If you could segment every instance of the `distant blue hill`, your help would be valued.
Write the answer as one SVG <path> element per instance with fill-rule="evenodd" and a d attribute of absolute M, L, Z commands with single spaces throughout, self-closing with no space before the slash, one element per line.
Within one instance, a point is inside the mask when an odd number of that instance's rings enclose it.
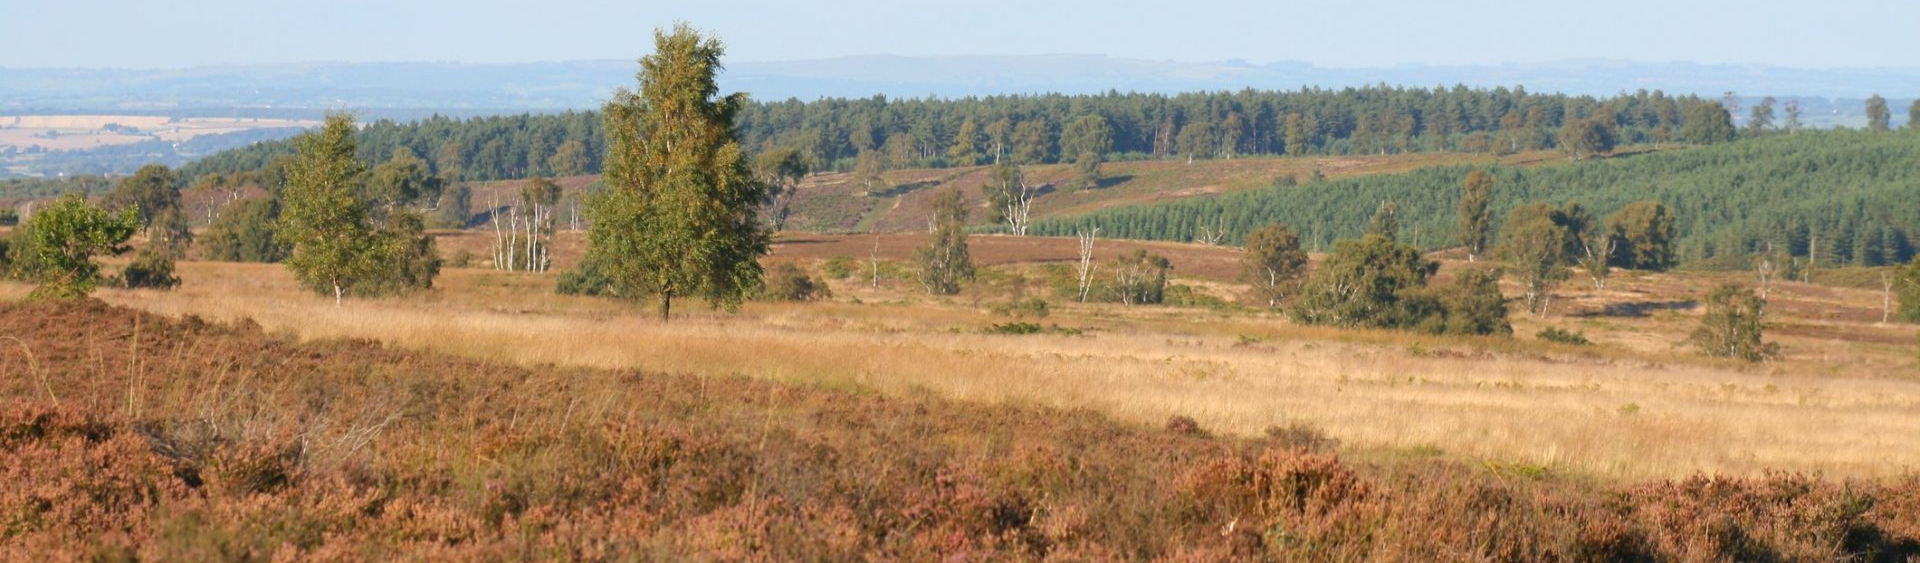
<path fill-rule="evenodd" d="M 1236 61 L 1195 63 L 1128 59 L 1089 55 L 908 57 L 872 55 L 817 60 L 731 63 L 721 82 L 725 91 L 746 91 L 759 100 L 831 97 L 950 97 L 1049 92 L 1092 94 L 1111 90 L 1170 93 L 1200 90 L 1335 88 L 1373 84 L 1417 86 L 1523 86 L 1531 91 L 1599 95 L 1644 89 L 1717 97 L 1728 90 L 1745 95 L 1835 99 L 1837 108 L 1876 93 L 1898 101 L 1920 94 L 1920 68 L 1804 69 L 1746 65 L 1582 61 L 1476 66 L 1402 66 L 1386 68 L 1325 68 L 1294 62 L 1255 65 Z M 595 108 L 617 87 L 633 84 L 637 64 L 631 61 L 605 60 L 515 64 L 409 63 L 312 63 L 149 70 L 107 69 L 0 69 L 0 114 L 118 111 L 160 113 L 242 108 L 259 111 L 350 109 L 363 110 L 415 110 L 468 114 Z"/>

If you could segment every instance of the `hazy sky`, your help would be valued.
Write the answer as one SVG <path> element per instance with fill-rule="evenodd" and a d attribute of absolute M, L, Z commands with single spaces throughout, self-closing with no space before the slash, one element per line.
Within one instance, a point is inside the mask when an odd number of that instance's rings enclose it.
<path fill-rule="evenodd" d="M 1318 0 L 1222 2 L 1210 0 L 820 1 L 323 0 L 0 0 L 0 67 L 168 67 L 309 61 L 412 61 L 509 62 L 636 58 L 650 49 L 650 30 L 680 20 L 723 36 L 735 61 L 791 60 L 862 54 L 942 55 L 1079 53 L 1187 61 L 1242 59 L 1257 63 L 1291 60 L 1332 67 L 1426 64 L 1481 64 L 1587 58 L 1818 67 L 1920 66 L 1920 0 L 1587 0 Z"/>

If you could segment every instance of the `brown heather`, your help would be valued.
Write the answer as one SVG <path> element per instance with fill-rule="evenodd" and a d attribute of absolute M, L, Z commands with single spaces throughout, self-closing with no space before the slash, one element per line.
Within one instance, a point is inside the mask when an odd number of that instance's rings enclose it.
<path fill-rule="evenodd" d="M 1187 419 L 1164 429 L 1121 423 L 1087 410 L 963 403 L 921 394 L 882 395 L 725 377 L 503 364 L 390 348 L 369 340 L 332 339 L 298 343 L 245 322 L 210 324 L 191 317 L 175 320 L 94 302 L 61 305 L 0 302 L 0 555 L 12 560 L 361 560 L 1072 561 L 1139 560 L 1174 561 L 1908 561 L 1920 556 L 1920 477 L 1832 481 L 1789 472 L 1746 477 L 1693 477 L 1629 484 L 1564 477 L 1525 465 L 1473 465 L 1433 458 L 1396 458 L 1360 463 L 1279 442 L 1325 442 L 1309 428 L 1276 429 L 1274 440 L 1220 436 Z"/>

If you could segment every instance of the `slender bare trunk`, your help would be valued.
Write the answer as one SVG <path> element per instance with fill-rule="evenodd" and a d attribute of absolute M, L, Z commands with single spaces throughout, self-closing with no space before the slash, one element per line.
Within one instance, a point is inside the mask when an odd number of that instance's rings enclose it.
<path fill-rule="evenodd" d="M 1093 269 L 1094 269 L 1092 260 L 1094 243 L 1099 233 L 1100 229 L 1096 227 L 1079 233 L 1079 265 L 1078 272 L 1079 290 L 1078 297 L 1080 302 L 1086 303 L 1091 285 Z"/>
<path fill-rule="evenodd" d="M 1892 274 L 1888 272 L 1882 272 L 1883 290 L 1883 315 L 1881 324 L 1885 324 L 1890 321 L 1891 307 L 1893 301 L 1892 296 L 1894 284 L 1894 278 Z"/>

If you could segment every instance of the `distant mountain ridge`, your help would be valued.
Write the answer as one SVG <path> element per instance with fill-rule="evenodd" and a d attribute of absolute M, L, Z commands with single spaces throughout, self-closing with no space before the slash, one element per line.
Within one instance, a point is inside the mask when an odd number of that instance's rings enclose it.
<path fill-rule="evenodd" d="M 812 60 L 730 63 L 720 82 L 724 91 L 746 91 L 759 100 L 831 97 L 953 97 L 1052 92 L 1093 95 L 1111 90 L 1170 93 L 1205 90 L 1336 88 L 1373 84 L 1416 86 L 1522 86 L 1534 92 L 1604 95 L 1646 88 L 1716 97 L 1722 93 L 1857 100 L 1876 93 L 1898 100 L 1920 94 L 1920 67 L 1807 69 L 1764 66 L 1582 60 L 1519 64 L 1460 66 L 1409 65 L 1381 68 L 1323 68 L 1300 62 L 1253 64 L 1240 61 L 1202 62 L 1153 61 L 1090 55 L 966 56 L 924 57 L 868 55 Z M 363 63 L 310 63 L 158 69 L 0 69 L 0 113 L 101 112 L 109 111 L 166 112 L 213 107 L 293 110 L 417 108 L 453 113 L 539 112 L 598 107 L 615 88 L 631 84 L 638 65 L 622 59 L 541 63 L 479 64 L 433 62 Z"/>

